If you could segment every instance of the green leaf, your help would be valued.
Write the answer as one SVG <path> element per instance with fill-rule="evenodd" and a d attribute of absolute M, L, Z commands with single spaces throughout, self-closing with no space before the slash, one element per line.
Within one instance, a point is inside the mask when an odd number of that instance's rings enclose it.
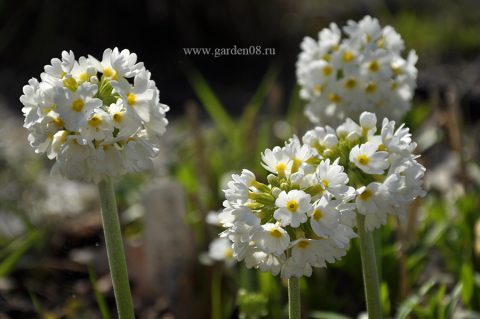
<path fill-rule="evenodd" d="M 454 289 L 451 295 L 449 303 L 447 304 L 446 313 L 446 318 L 453 318 L 453 315 L 456 308 L 460 300 L 461 296 L 462 288 L 462 284 L 457 284 Z"/>
<path fill-rule="evenodd" d="M 37 243 L 40 237 L 40 231 L 30 231 L 27 235 L 15 248 L 0 264 L 0 278 L 8 276 L 14 268 L 17 263 L 24 254 L 36 243 Z"/>
<path fill-rule="evenodd" d="M 412 296 L 405 300 L 399 307 L 397 312 L 396 319 L 404 319 L 408 317 L 416 306 L 419 305 L 422 300 L 422 297 L 426 295 L 431 288 L 435 285 L 435 280 L 430 280 L 426 283 L 419 289 L 419 293 Z"/>
<path fill-rule="evenodd" d="M 337 313 L 331 312 L 315 311 L 310 313 L 310 318 L 319 319 L 352 319 L 351 317 L 345 316 Z"/>
<path fill-rule="evenodd" d="M 380 296 L 382 305 L 382 309 L 385 316 L 386 314 L 386 318 L 390 313 L 391 309 L 390 297 L 389 294 L 389 290 L 388 286 L 386 282 L 382 282 L 380 289 Z"/>
<path fill-rule="evenodd" d="M 92 268 L 88 266 L 89 279 L 91 283 L 95 296 L 96 301 L 101 313 L 103 319 L 111 319 L 110 312 L 108 308 L 108 306 L 104 297 L 100 292 L 98 289 L 96 276 Z"/>
<path fill-rule="evenodd" d="M 472 267 L 473 266 L 469 263 L 464 263 L 461 269 L 460 280 L 462 284 L 462 288 L 461 292 L 462 302 L 466 305 L 470 304 L 471 299 L 473 295 L 474 285 L 474 275 Z"/>
<path fill-rule="evenodd" d="M 228 114 L 216 95 L 210 87 L 206 80 L 199 71 L 192 67 L 187 73 L 187 77 L 191 85 L 197 96 L 217 127 L 227 139 L 231 140 L 234 134 L 231 130 L 235 130 L 235 123 Z"/>

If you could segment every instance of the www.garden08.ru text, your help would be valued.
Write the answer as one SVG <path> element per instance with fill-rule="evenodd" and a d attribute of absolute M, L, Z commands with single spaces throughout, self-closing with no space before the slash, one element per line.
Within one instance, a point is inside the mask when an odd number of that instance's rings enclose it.
<path fill-rule="evenodd" d="M 184 54 L 188 56 L 189 55 L 199 55 L 212 56 L 216 58 L 223 56 L 237 55 L 241 56 L 246 55 L 273 55 L 277 54 L 275 48 L 264 48 L 261 46 L 256 46 L 252 45 L 248 47 L 238 47 L 235 45 L 230 48 L 183 48 Z"/>

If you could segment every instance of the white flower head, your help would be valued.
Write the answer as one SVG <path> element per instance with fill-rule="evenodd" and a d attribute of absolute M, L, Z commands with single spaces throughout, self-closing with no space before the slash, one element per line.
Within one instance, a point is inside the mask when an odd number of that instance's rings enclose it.
<path fill-rule="evenodd" d="M 300 53 L 296 65 L 297 80 L 300 87 L 300 97 L 307 100 L 306 115 L 311 121 L 317 124 L 339 124 L 348 117 L 357 118 L 364 110 L 375 113 L 381 118 L 386 117 L 395 120 L 400 119 L 410 108 L 411 101 L 416 84 L 417 71 L 415 67 L 416 55 L 412 50 L 406 58 L 402 55 L 404 48 L 404 44 L 399 34 L 390 26 L 382 27 L 377 19 L 367 16 L 358 22 L 350 21 L 343 28 L 343 34 L 335 23 L 319 32 L 318 40 L 307 37 L 302 41 Z"/>
<path fill-rule="evenodd" d="M 29 130 L 29 141 L 36 153 L 46 153 L 49 158 L 56 161 L 52 171 L 57 172 L 68 178 L 97 182 L 109 177 L 146 170 L 152 168 L 152 158 L 158 154 L 158 136 L 164 133 L 167 122 L 165 115 L 169 107 L 159 102 L 159 92 L 142 62 L 137 62 L 137 56 L 129 50 L 106 49 L 101 62 L 90 56 L 76 59 L 72 51 L 63 51 L 61 59 L 52 59 L 51 65 L 45 66 L 45 72 L 41 74 L 41 81 L 32 78 L 23 89 L 23 94 L 20 98 L 25 118 L 24 127 Z"/>
<path fill-rule="evenodd" d="M 363 171 L 368 174 L 383 174 L 385 169 L 389 166 L 388 159 L 388 152 L 382 151 L 377 151 L 378 148 L 376 144 L 369 142 L 361 145 L 354 146 L 350 152 L 349 158 L 355 165 Z"/>

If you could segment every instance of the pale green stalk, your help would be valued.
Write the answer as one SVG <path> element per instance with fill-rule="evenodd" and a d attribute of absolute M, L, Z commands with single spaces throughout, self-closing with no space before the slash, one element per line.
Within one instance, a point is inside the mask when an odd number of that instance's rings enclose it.
<path fill-rule="evenodd" d="M 119 319 L 135 319 L 134 313 L 127 268 L 121 231 L 116 202 L 114 190 L 111 180 L 104 180 L 98 184 L 102 210 L 102 220 L 109 264 Z"/>
<path fill-rule="evenodd" d="M 293 276 L 288 279 L 288 291 L 289 313 L 289 319 L 300 319 L 301 317 L 300 293 L 299 279 L 300 278 L 296 277 Z"/>
<path fill-rule="evenodd" d="M 365 230 L 365 216 L 357 213 L 357 222 L 358 234 L 360 242 L 360 247 L 362 266 L 363 279 L 368 316 L 369 319 L 382 319 L 382 313 L 380 299 L 379 281 L 375 248 L 372 233 Z"/>

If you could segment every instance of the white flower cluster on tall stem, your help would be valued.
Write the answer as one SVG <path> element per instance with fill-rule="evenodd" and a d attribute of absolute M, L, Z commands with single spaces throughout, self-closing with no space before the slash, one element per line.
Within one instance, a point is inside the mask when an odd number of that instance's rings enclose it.
<path fill-rule="evenodd" d="M 417 156 L 413 155 L 416 144 L 412 141 L 409 129 L 402 126 L 395 128 L 395 122 L 384 119 L 378 133 L 376 114 L 363 112 L 358 124 L 349 118 L 335 130 L 329 126 L 316 128 L 306 133 L 300 141 L 296 136 L 289 140 L 284 146 L 266 150 L 262 155 L 262 166 L 270 172 L 267 183 L 260 183 L 252 172 L 244 169 L 240 175 L 234 174 L 225 191 L 224 209 L 219 216 L 219 222 L 227 229 L 220 235 L 232 241 L 233 256 L 238 260 L 244 260 L 248 268 L 255 267 L 276 275 L 280 273 L 283 278 L 309 276 L 313 267 L 325 267 L 327 262 L 333 262 L 346 254 L 350 239 L 356 236 L 354 232 L 356 213 L 364 214 L 366 229 L 370 231 L 386 223 L 387 214 L 404 216 L 408 204 L 417 197 L 425 194 L 421 184 L 425 168 L 416 161 Z"/>
<path fill-rule="evenodd" d="M 91 56 L 75 59 L 73 52 L 62 51 L 62 59 L 53 58 L 50 65 L 45 66 L 45 72 L 40 75 L 41 81 L 33 77 L 24 88 L 20 100 L 24 106 L 22 110 L 25 116 L 24 126 L 29 130 L 28 140 L 37 153 L 46 153 L 48 158 L 56 160 L 51 172 L 57 172 L 70 179 L 99 182 L 105 178 L 148 169 L 152 166 L 152 158 L 158 154 L 158 136 L 163 134 L 168 122 L 165 116 L 170 107 L 159 102 L 159 91 L 149 72 L 141 62 L 137 62 L 137 55 L 125 49 L 121 51 L 116 48 L 105 50 L 101 61 Z"/>
<path fill-rule="evenodd" d="M 405 44 L 400 36 L 391 26 L 381 27 L 377 19 L 367 16 L 358 22 L 350 21 L 343 28 L 345 35 L 342 39 L 342 32 L 335 23 L 319 32 L 318 40 L 306 36 L 301 44 L 302 51 L 299 56 L 296 66 L 297 79 L 301 89 L 300 94 L 303 99 L 307 100 L 306 114 L 312 122 L 319 124 L 327 124 L 334 125 L 340 123 L 347 117 L 356 118 L 364 111 L 374 112 L 381 118 L 386 117 L 393 120 L 398 120 L 410 109 L 411 101 L 416 84 L 417 70 L 415 66 L 418 56 L 411 50 L 406 59 L 401 56 Z"/>

